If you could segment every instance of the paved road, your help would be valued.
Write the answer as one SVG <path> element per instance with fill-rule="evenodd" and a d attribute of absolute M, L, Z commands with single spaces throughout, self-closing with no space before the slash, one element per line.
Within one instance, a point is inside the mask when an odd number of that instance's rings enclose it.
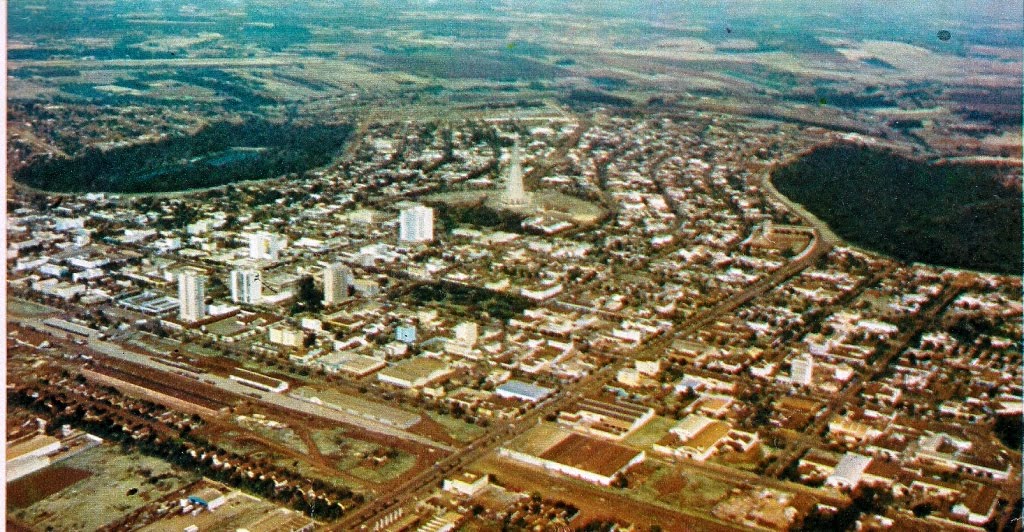
<path fill-rule="evenodd" d="M 763 189 L 770 197 L 783 204 L 790 209 L 802 219 L 804 223 L 814 228 L 823 239 L 831 245 L 841 244 L 848 247 L 853 247 L 838 237 L 826 223 L 810 212 L 800 204 L 795 202 L 777 190 L 771 179 L 771 170 L 767 170 L 763 175 L 761 181 Z M 788 162 L 801 158 L 812 150 L 808 150 L 785 159 L 779 166 L 783 166 Z"/>
<path fill-rule="evenodd" d="M 392 499 L 384 498 L 373 502 L 338 523 L 332 530 L 343 531 L 359 529 L 365 531 L 385 516 L 415 500 L 428 496 L 442 479 L 452 476 L 452 472 L 466 466 L 533 427 L 547 415 L 567 408 L 569 403 L 576 400 L 584 390 L 601 387 L 615 376 L 624 361 L 617 361 L 602 368 L 593 374 L 566 386 L 554 397 L 550 398 L 531 409 L 520 419 L 508 424 L 492 426 L 492 429 L 459 452 L 442 459 L 430 469 L 411 479 L 393 491 L 395 495 Z"/>
<path fill-rule="evenodd" d="M 847 387 L 827 404 L 825 410 L 818 415 L 813 423 L 803 431 L 804 435 L 788 446 L 780 455 L 776 463 L 765 471 L 765 477 L 778 477 L 789 465 L 794 460 L 798 459 L 811 448 L 820 444 L 820 437 L 834 413 L 849 405 L 862 391 L 866 384 L 875 380 L 887 370 L 894 359 L 901 354 L 915 337 L 937 318 L 938 314 L 964 290 L 960 285 L 945 287 L 942 293 L 930 302 L 928 307 L 916 317 L 912 318 L 912 325 L 894 339 L 891 344 L 887 345 L 879 359 L 866 369 L 864 377 L 853 379 Z"/>
<path fill-rule="evenodd" d="M 521 419 L 509 425 L 495 427 L 463 450 L 444 459 L 432 468 L 411 479 L 393 492 L 400 495 L 390 499 L 385 498 L 371 503 L 340 522 L 332 530 L 368 530 L 383 517 L 415 500 L 425 497 L 434 490 L 438 482 L 456 470 L 467 465 L 525 432 L 548 414 L 558 412 L 587 393 L 601 388 L 616 375 L 619 369 L 637 359 L 651 358 L 655 354 L 664 352 L 665 347 L 672 339 L 696 330 L 773 288 L 806 268 L 832 247 L 816 235 L 808 248 L 792 261 L 740 293 L 734 295 L 708 310 L 678 325 L 674 329 L 642 346 L 630 356 L 617 358 L 593 374 L 562 388 L 556 395 L 532 409 Z"/>

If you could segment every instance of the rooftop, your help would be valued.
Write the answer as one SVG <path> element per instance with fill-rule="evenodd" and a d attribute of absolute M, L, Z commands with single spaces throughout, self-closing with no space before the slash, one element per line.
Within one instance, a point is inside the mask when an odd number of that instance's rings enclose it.
<path fill-rule="evenodd" d="M 606 476 L 611 476 L 624 467 L 632 460 L 638 456 L 640 452 L 628 447 L 598 439 L 572 433 L 541 454 L 540 458 Z"/>

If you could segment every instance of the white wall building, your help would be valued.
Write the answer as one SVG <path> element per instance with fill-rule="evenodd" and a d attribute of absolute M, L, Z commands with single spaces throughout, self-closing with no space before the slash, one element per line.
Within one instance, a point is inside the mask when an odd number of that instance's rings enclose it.
<path fill-rule="evenodd" d="M 850 452 L 847 452 L 840 460 L 832 474 L 825 480 L 825 485 L 850 489 L 856 488 L 861 482 L 864 472 L 871 463 L 872 459 L 870 456 L 866 456 Z"/>
<path fill-rule="evenodd" d="M 476 345 L 478 338 L 478 324 L 474 322 L 462 322 L 455 327 L 454 332 L 456 341 L 461 344 L 468 347 L 473 347 Z"/>
<path fill-rule="evenodd" d="M 490 482 L 489 474 L 479 475 L 469 472 L 465 472 L 457 477 L 450 479 L 445 479 L 443 483 L 443 489 L 446 491 L 463 495 L 469 497 L 475 496 L 488 486 Z"/>
<path fill-rule="evenodd" d="M 300 331 L 287 326 L 272 326 L 268 328 L 269 340 L 271 343 L 293 347 L 300 347 L 304 339 L 304 334 Z"/>
<path fill-rule="evenodd" d="M 256 260 L 264 259 L 273 260 L 277 260 L 281 251 L 286 247 L 287 243 L 286 239 L 277 235 L 264 232 L 260 232 L 249 236 L 249 258 Z"/>
<path fill-rule="evenodd" d="M 352 271 L 347 267 L 340 263 L 332 263 L 325 268 L 323 273 L 324 277 L 323 281 L 324 287 L 324 304 L 329 305 L 338 304 L 348 296 L 348 289 L 353 281 Z"/>
<path fill-rule="evenodd" d="M 429 242 L 434 240 L 434 212 L 432 208 L 420 205 L 401 210 L 400 215 L 400 225 L 399 240 L 402 242 Z"/>
<path fill-rule="evenodd" d="M 206 316 L 205 299 L 205 286 L 206 278 L 198 272 L 194 270 L 185 270 L 178 274 L 179 314 L 180 319 L 187 322 L 193 322 L 201 320 Z"/>
<path fill-rule="evenodd" d="M 792 361 L 791 366 L 791 382 L 802 385 L 809 385 L 812 381 L 815 362 L 812 356 L 806 354 Z"/>
<path fill-rule="evenodd" d="M 230 285 L 232 303 L 259 304 L 262 299 L 262 281 L 260 272 L 255 270 L 235 270 L 231 272 Z"/>
<path fill-rule="evenodd" d="M 508 173 L 506 177 L 505 185 L 504 204 L 511 206 L 523 206 L 529 204 L 529 199 L 524 187 L 523 180 L 523 172 L 521 164 L 518 139 L 516 139 L 510 153 Z"/>

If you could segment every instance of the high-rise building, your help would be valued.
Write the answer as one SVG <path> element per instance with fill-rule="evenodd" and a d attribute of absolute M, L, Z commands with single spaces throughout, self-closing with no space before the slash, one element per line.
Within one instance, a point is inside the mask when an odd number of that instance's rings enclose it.
<path fill-rule="evenodd" d="M 508 174 L 506 177 L 504 203 L 510 206 L 521 206 L 525 205 L 529 202 L 523 184 L 523 175 L 520 158 L 518 139 L 517 139 L 511 150 Z"/>
<path fill-rule="evenodd" d="M 791 366 L 791 381 L 797 384 L 805 385 L 809 385 L 812 381 L 815 362 L 811 355 L 805 354 L 792 361 Z"/>
<path fill-rule="evenodd" d="M 325 304 L 330 305 L 337 304 L 348 296 L 348 289 L 353 280 L 352 271 L 347 267 L 340 263 L 333 263 L 324 268 L 324 300 Z"/>
<path fill-rule="evenodd" d="M 194 270 L 185 270 L 178 274 L 179 314 L 180 319 L 187 322 L 193 322 L 198 321 L 206 316 L 205 301 L 205 284 L 206 278 L 198 272 Z"/>
<path fill-rule="evenodd" d="M 256 270 L 247 269 L 245 270 L 235 270 L 231 272 L 230 285 L 231 295 L 232 301 L 236 303 L 255 304 L 259 303 L 262 299 L 262 281 L 260 272 Z"/>
<path fill-rule="evenodd" d="M 421 205 L 417 205 L 402 210 L 400 214 L 400 229 L 399 240 L 403 242 L 429 242 L 433 240 L 434 236 L 434 212 L 432 208 Z"/>
<path fill-rule="evenodd" d="M 283 237 L 269 233 L 263 232 L 249 235 L 249 255 L 251 259 L 257 260 L 261 259 L 278 260 L 280 251 L 285 248 L 287 242 Z"/>

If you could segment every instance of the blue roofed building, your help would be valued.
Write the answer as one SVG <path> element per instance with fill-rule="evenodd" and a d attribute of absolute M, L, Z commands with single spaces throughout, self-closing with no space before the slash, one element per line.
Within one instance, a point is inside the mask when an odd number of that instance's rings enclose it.
<path fill-rule="evenodd" d="M 503 398 L 527 401 L 535 403 L 540 401 L 551 395 L 554 391 L 553 389 L 515 380 L 510 380 L 500 386 L 496 389 L 496 393 Z"/>
<path fill-rule="evenodd" d="M 397 341 L 409 344 L 415 343 L 416 339 L 416 328 L 411 325 L 401 325 L 395 328 L 395 338 Z"/>

